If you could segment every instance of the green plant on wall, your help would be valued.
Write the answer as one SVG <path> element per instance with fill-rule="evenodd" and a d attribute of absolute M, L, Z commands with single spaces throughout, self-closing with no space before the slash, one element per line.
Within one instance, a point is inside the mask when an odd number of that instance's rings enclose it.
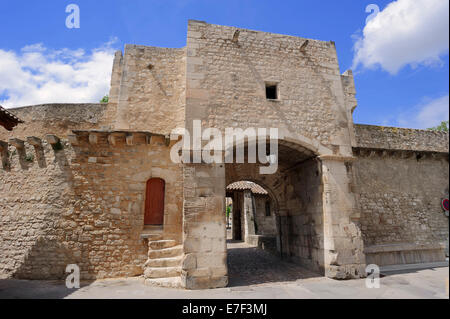
<path fill-rule="evenodd" d="M 448 120 L 446 121 L 442 121 L 440 125 L 436 126 L 437 127 L 428 128 L 428 130 L 438 131 L 442 131 L 447 132 L 449 131 L 449 122 Z"/>
<path fill-rule="evenodd" d="M 32 154 L 28 154 L 25 156 L 25 160 L 28 162 L 33 162 L 34 158 L 34 155 Z"/>
<path fill-rule="evenodd" d="M 100 100 L 100 103 L 108 103 L 109 101 L 109 97 L 110 96 L 106 95 Z"/>

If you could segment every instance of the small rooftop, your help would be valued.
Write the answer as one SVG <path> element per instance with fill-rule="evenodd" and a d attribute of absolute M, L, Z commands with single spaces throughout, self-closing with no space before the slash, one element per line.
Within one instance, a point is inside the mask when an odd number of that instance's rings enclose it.
<path fill-rule="evenodd" d="M 7 131 L 12 131 L 14 127 L 18 125 L 19 123 L 23 123 L 23 121 L 21 120 L 13 114 L 8 111 L 1 106 L 0 107 L 0 125 L 4 127 Z"/>
<path fill-rule="evenodd" d="M 246 181 L 238 181 L 240 182 L 236 182 L 229 185 L 226 190 L 229 191 L 237 191 L 250 190 L 253 194 L 260 195 L 268 195 L 268 192 L 263 188 L 257 184 L 252 182 Z"/>

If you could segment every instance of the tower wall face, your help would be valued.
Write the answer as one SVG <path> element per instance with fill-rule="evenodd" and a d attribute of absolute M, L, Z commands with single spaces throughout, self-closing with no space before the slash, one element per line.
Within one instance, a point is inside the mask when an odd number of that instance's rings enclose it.
<path fill-rule="evenodd" d="M 123 57 L 116 55 L 113 72 L 110 103 L 115 106 L 116 110 L 112 106 L 111 111 L 116 113 L 116 119 L 112 125 L 114 129 L 143 130 L 167 134 L 177 127 L 183 127 L 184 123 L 185 88 L 185 49 L 162 48 L 132 45 L 127 45 Z"/>
<path fill-rule="evenodd" d="M 193 119 L 201 119 L 204 127 L 215 127 L 223 129 L 227 127 L 275 127 L 283 131 L 301 135 L 327 146 L 333 146 L 337 153 L 349 156 L 351 140 L 350 136 L 351 120 L 349 109 L 351 105 L 344 94 L 344 87 L 339 68 L 334 43 L 314 40 L 308 40 L 308 44 L 304 46 L 306 39 L 302 38 L 241 29 L 237 43 L 232 40 L 237 28 L 207 24 L 203 22 L 190 21 L 188 26 L 187 45 L 187 63 L 186 124 L 189 128 Z M 279 100 L 269 100 L 266 97 L 266 83 L 277 84 Z"/>

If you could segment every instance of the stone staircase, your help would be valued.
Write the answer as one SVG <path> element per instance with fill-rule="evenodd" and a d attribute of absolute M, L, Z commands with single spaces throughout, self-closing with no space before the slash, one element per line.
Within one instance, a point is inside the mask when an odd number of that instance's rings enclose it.
<path fill-rule="evenodd" d="M 149 249 L 148 254 L 148 259 L 144 266 L 144 272 L 145 284 L 153 286 L 177 288 L 181 287 L 181 265 L 183 257 L 183 249 L 182 245 L 177 245 L 175 240 L 163 239 L 162 234 L 149 234 L 145 236 L 148 240 L 148 245 Z"/>

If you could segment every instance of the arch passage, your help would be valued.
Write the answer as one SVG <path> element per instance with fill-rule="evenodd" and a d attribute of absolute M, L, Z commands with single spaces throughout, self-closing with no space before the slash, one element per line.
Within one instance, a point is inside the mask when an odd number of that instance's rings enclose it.
<path fill-rule="evenodd" d="M 164 221 L 164 210 L 165 188 L 165 180 L 158 178 L 153 178 L 148 180 L 146 188 L 145 210 L 144 225 L 163 225 Z"/>

